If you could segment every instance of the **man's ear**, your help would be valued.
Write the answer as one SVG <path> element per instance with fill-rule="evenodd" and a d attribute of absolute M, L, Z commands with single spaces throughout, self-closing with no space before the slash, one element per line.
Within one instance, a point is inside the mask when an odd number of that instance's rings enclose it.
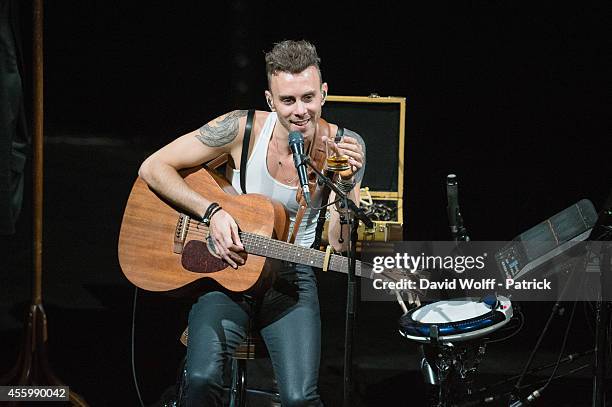
<path fill-rule="evenodd" d="M 270 91 L 266 90 L 265 92 L 265 96 L 267 104 L 271 111 L 275 111 L 274 105 L 273 103 L 273 99 L 272 95 Z"/>
<path fill-rule="evenodd" d="M 323 83 L 321 87 L 322 98 L 321 105 L 325 105 L 323 104 L 325 103 L 328 91 L 328 87 L 327 83 Z"/>

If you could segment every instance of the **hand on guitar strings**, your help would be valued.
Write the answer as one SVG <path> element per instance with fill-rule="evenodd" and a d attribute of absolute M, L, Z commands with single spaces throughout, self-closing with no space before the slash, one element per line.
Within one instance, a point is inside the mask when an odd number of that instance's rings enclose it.
<path fill-rule="evenodd" d="M 239 236 L 239 230 L 236 222 L 230 214 L 223 210 L 219 210 L 210 220 L 209 233 L 209 238 L 211 239 L 212 247 L 216 254 L 226 262 L 235 270 L 239 265 L 243 265 L 246 261 L 238 254 L 245 251 Z"/>

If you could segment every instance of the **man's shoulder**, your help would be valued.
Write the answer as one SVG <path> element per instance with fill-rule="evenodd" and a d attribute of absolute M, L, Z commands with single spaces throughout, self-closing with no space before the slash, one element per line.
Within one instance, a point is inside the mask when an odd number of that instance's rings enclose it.
<path fill-rule="evenodd" d="M 347 128 L 343 128 L 343 132 L 345 136 L 348 136 L 357 139 L 362 145 L 366 145 L 363 139 L 357 132 Z M 337 123 L 328 122 L 331 134 L 329 136 L 333 137 L 337 134 L 340 127 Z"/>
<path fill-rule="evenodd" d="M 272 113 L 268 111 L 254 110 L 255 113 L 254 118 L 254 123 L 257 124 L 263 125 L 268 118 Z"/>
<path fill-rule="evenodd" d="M 255 112 L 253 122 L 253 126 L 252 131 L 254 135 L 259 135 L 261 131 L 269 117 L 272 113 L 267 111 L 255 110 Z M 246 119 L 245 122 L 246 124 Z"/>
<path fill-rule="evenodd" d="M 237 133 L 233 142 L 237 145 L 241 145 L 244 137 L 248 116 L 249 110 L 243 109 L 245 110 L 236 109 L 238 110 L 229 111 L 215 120 L 219 121 L 222 117 L 225 120 L 236 120 L 237 126 Z M 253 109 L 254 113 L 251 133 L 254 135 L 258 135 L 271 113 L 270 112 Z"/>
<path fill-rule="evenodd" d="M 248 111 L 253 110 L 254 111 L 253 124 L 253 131 L 256 131 L 264 125 L 271 113 L 272 112 L 253 109 L 249 110 L 244 110 L 240 111 L 243 112 L 240 119 L 241 123 L 241 127 L 244 128 L 248 117 Z"/>
<path fill-rule="evenodd" d="M 365 147 L 365 142 L 361 135 L 358 133 L 350 129 L 346 128 L 344 130 L 344 135 L 356 139 L 361 145 Z"/>
<path fill-rule="evenodd" d="M 362 137 L 355 131 L 348 128 L 344 128 L 344 134 L 351 137 L 362 139 Z"/>
<path fill-rule="evenodd" d="M 224 120 L 229 120 L 238 119 L 241 123 L 241 124 L 246 122 L 248 115 L 248 113 L 252 110 L 254 111 L 254 122 L 255 124 L 266 121 L 271 112 L 258 110 L 257 109 L 236 109 L 225 113 L 213 120 L 213 122 L 218 122 Z"/>
<path fill-rule="evenodd" d="M 272 113 L 270 112 L 253 109 L 254 113 L 252 125 L 250 133 L 250 146 L 249 148 L 251 151 L 267 121 L 269 117 Z M 248 114 L 249 110 L 242 110 L 243 113 L 240 115 L 238 123 L 238 134 L 232 146 L 232 150 L 236 156 L 240 155 L 242 150 L 246 132 L 246 126 L 248 118 Z"/>

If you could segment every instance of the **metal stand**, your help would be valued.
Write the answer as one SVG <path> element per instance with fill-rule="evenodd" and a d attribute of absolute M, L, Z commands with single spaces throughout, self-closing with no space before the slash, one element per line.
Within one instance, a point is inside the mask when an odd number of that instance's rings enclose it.
<path fill-rule="evenodd" d="M 352 369 L 353 352 L 354 324 L 356 312 L 356 303 L 355 299 L 356 291 L 356 277 L 355 273 L 356 259 L 356 250 L 358 234 L 358 225 L 360 220 L 365 223 L 368 228 L 373 227 L 373 223 L 361 208 L 360 208 L 341 191 L 336 186 L 330 179 L 322 174 L 312 163 L 309 156 L 303 155 L 302 162 L 309 166 L 317 175 L 318 179 L 333 191 L 343 204 L 348 211 L 347 223 L 351 226 L 350 240 L 349 245 L 347 291 L 346 313 L 345 320 L 345 336 L 343 390 L 343 407 L 349 407 L 353 405 L 351 399 L 353 386 Z"/>
<path fill-rule="evenodd" d="M 605 407 L 606 403 L 606 399 L 605 395 L 606 387 L 605 383 L 607 371 L 607 356 L 606 347 L 612 338 L 608 338 L 607 329 L 610 323 L 610 312 L 611 302 L 601 301 L 598 304 L 596 314 L 596 332 L 595 347 L 594 370 L 592 407 Z M 608 249 L 607 260 L 609 266 L 610 258 L 609 247 Z M 608 266 L 608 273 L 611 271 Z"/>
<path fill-rule="evenodd" d="M 602 243 L 599 261 L 600 269 L 601 295 L 596 308 L 596 326 L 594 367 L 592 407 L 605 407 L 606 403 L 606 388 L 607 360 L 608 356 L 606 351 L 608 342 L 612 339 L 608 337 L 607 329 L 611 322 L 611 311 L 612 303 L 607 300 L 612 294 L 608 291 L 612 283 L 612 193 L 611 191 L 604 209 L 600 214 L 598 221 L 594 228 L 589 240 L 600 241 Z"/>
<path fill-rule="evenodd" d="M 347 279 L 347 295 L 345 325 L 345 334 L 344 373 L 343 406 L 346 407 L 352 406 L 351 397 L 353 386 L 352 372 L 353 349 L 352 349 L 354 334 L 354 325 L 356 310 L 356 304 L 355 297 L 356 287 L 355 264 L 356 254 L 358 221 L 354 220 L 350 223 L 351 227 L 351 235 L 349 249 L 349 271 Z"/>
<path fill-rule="evenodd" d="M 421 366 L 425 381 L 434 387 L 430 406 L 435 407 L 447 407 L 454 406 L 470 397 L 474 392 L 473 385 L 478 369 L 486 350 L 486 343 L 483 339 L 461 343 L 440 343 L 423 347 L 424 355 Z"/>

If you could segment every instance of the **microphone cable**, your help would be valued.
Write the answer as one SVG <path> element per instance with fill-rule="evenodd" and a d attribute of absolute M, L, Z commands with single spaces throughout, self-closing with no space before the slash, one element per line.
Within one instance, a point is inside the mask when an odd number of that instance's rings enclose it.
<path fill-rule="evenodd" d="M 543 391 L 549 386 L 555 375 L 560 365 L 560 362 L 564 353 L 568 338 L 570 329 L 573 322 L 578 301 L 575 299 L 572 309 L 565 331 L 561 348 L 554 367 L 552 372 L 550 376 L 543 386 L 531 393 L 526 399 L 530 401 L 530 397 L 534 398 L 540 397 Z"/>
<path fill-rule="evenodd" d="M 452 407 L 471 407 L 487 405 L 493 403 L 507 399 L 507 397 L 512 395 L 513 390 L 499 394 L 477 398 L 477 399 L 464 402 L 458 405 L 453 403 Z M 591 367 L 591 364 L 585 364 L 570 370 L 562 374 L 555 376 L 554 379 L 559 379 L 579 372 L 587 368 Z M 549 379 L 544 379 L 531 384 L 521 385 L 520 390 L 525 389 L 530 387 L 536 385 L 543 383 Z M 513 405 L 522 406 L 530 403 L 534 400 L 530 400 L 525 403 L 518 401 Z"/>
<path fill-rule="evenodd" d="M 551 383 L 560 365 L 561 360 L 563 356 L 569 335 L 569 332 L 573 322 L 578 301 L 577 293 L 572 308 L 563 337 L 561 348 L 550 377 L 545 381 L 544 385 L 530 393 L 525 399 L 524 404 L 521 398 L 517 394 L 517 398 L 516 402 L 511 404 L 511 406 L 520 406 L 531 403 L 536 399 L 540 397 L 542 393 Z M 524 378 L 526 371 L 523 372 L 519 380 L 515 386 L 517 393 L 520 386 L 521 380 Z M 585 277 L 582 275 L 578 292 L 584 287 Z M 578 271 L 574 268 L 566 284 L 568 284 L 572 276 Z M 555 306 L 559 305 L 559 301 L 556 302 Z M 551 321 L 551 318 L 548 319 L 547 324 Z M 539 340 L 536 349 L 539 345 L 541 341 Z M 539 339 L 543 338 L 541 335 Z"/>
<path fill-rule="evenodd" d="M 133 379 L 134 384 L 139 401 L 141 407 L 144 407 L 144 403 L 140 391 L 136 373 L 135 358 L 135 328 L 136 314 L 138 291 L 138 287 L 134 286 L 134 291 L 133 305 L 132 314 L 131 337 L 131 364 Z"/>
<path fill-rule="evenodd" d="M 610 322 L 608 326 L 608 330 L 607 335 L 609 348 L 608 350 L 608 354 L 610 361 L 609 361 L 612 365 L 612 318 L 610 318 Z"/>
<path fill-rule="evenodd" d="M 536 353 L 540 347 L 545 335 L 547 332 L 554 317 L 559 311 L 561 300 L 564 297 L 570 282 L 571 282 L 575 273 L 571 273 L 563 288 L 562 292 L 553 306 L 550 314 L 538 338 L 534 347 L 531 352 L 525 365 L 514 387 L 515 387 L 517 394 L 519 390 L 523 380 L 532 363 Z"/>
<path fill-rule="evenodd" d="M 525 323 L 525 318 L 521 309 L 517 309 L 517 317 L 519 322 L 517 327 L 511 327 L 507 328 L 505 327 L 499 330 L 502 332 L 509 330 L 514 330 L 513 332 L 501 338 L 490 339 L 485 341 L 486 344 L 495 343 L 501 342 L 509 339 L 515 336 L 520 333 Z"/>
<path fill-rule="evenodd" d="M 483 394 L 488 392 L 493 388 L 497 388 L 505 385 L 517 379 L 520 375 L 515 375 L 498 382 L 482 387 L 476 391 L 479 394 Z M 583 357 L 587 356 L 593 353 L 595 351 L 591 348 L 590 350 L 574 353 L 567 356 L 561 360 L 562 364 L 572 363 Z M 548 364 L 544 365 L 534 368 L 529 371 L 530 374 L 534 374 L 538 372 L 544 371 L 549 369 L 555 365 L 555 362 Z M 523 385 L 522 388 L 526 388 L 532 385 Z M 548 379 L 544 379 L 543 383 Z"/>
<path fill-rule="evenodd" d="M 577 294 L 573 304 L 572 309 L 567 324 L 564 335 L 563 340 L 555 366 L 547 382 L 541 387 L 540 391 L 543 391 L 551 382 L 558 369 L 561 360 L 566 346 L 569 333 L 571 327 L 574 319 L 578 301 L 578 294 Z M 580 282 L 580 286 L 578 292 L 584 287 L 585 281 L 585 277 L 583 276 Z M 572 271 L 576 273 L 576 270 Z M 586 263 L 584 265 L 586 268 Z"/>

